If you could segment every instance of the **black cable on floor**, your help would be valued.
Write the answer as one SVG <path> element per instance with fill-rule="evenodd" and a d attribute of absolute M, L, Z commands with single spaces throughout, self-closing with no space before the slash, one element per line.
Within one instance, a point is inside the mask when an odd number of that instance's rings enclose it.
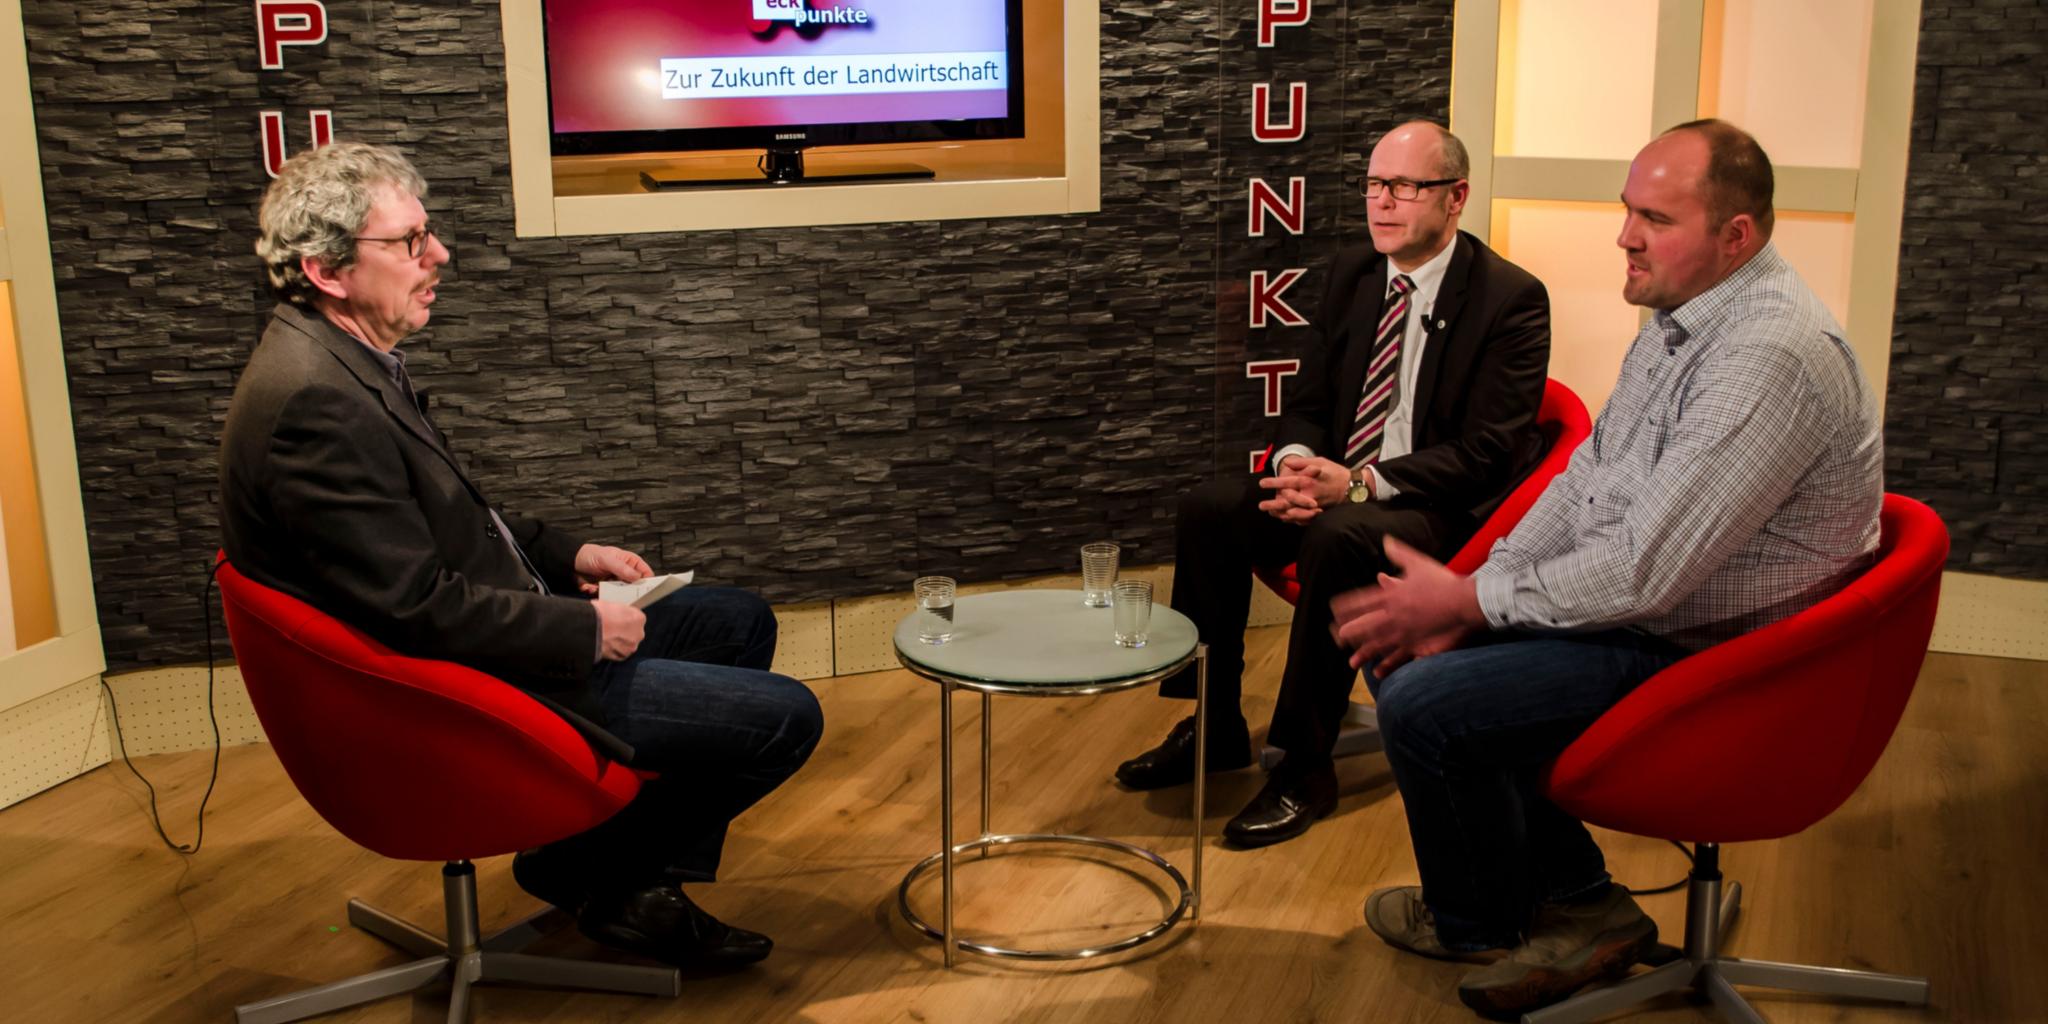
<path fill-rule="evenodd" d="M 169 838 L 164 828 L 157 800 L 157 792 L 149 781 L 130 760 L 122 734 L 117 704 L 111 687 L 102 675 L 101 684 L 111 710 L 115 739 L 121 746 L 122 761 L 148 791 L 152 824 L 163 843 L 174 852 L 185 855 L 197 854 L 203 843 L 205 809 L 217 781 L 222 744 L 215 710 L 214 651 L 213 642 L 212 599 L 219 563 L 216 563 L 202 592 L 202 604 L 206 627 L 208 680 L 208 712 L 213 734 L 213 755 L 209 781 L 198 808 L 195 840 L 190 844 L 177 844 Z"/>
<path fill-rule="evenodd" d="M 1661 894 L 1675 891 L 1685 887 L 1689 883 L 1690 873 L 1676 882 L 1659 887 L 1646 889 L 1624 888 L 1631 896 L 1643 896 Z M 1689 866 L 1694 862 L 1694 855 L 1692 850 L 1676 840 L 1666 840 L 1686 858 Z"/>

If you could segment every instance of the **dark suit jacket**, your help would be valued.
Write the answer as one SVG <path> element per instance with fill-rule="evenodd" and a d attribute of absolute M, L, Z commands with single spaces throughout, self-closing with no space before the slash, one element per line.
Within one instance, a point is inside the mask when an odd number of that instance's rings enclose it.
<path fill-rule="evenodd" d="M 535 521 L 505 516 L 507 526 L 556 596 L 536 593 L 524 567 L 501 539 L 482 494 L 367 348 L 316 313 L 281 303 L 237 385 L 225 425 L 221 454 L 221 511 L 226 553 L 243 574 L 352 623 L 403 654 L 455 661 L 485 671 L 540 696 L 582 729 L 604 719 L 586 684 L 597 654 L 596 611 L 579 594 L 572 564 L 580 543 Z M 592 736 L 616 757 L 616 739 Z"/>
<path fill-rule="evenodd" d="M 1380 474 L 1408 497 L 1482 521 L 1543 455 L 1543 439 L 1533 424 L 1546 381 L 1550 340 L 1548 295 L 1540 281 L 1461 230 L 1425 328 L 1430 332 L 1417 376 L 1411 453 L 1376 464 Z M 1291 384 L 1274 448 L 1299 443 L 1339 462 L 1352 427 L 1387 290 L 1386 258 L 1367 245 L 1345 249 L 1334 262 L 1314 324 L 1318 332 Z"/>

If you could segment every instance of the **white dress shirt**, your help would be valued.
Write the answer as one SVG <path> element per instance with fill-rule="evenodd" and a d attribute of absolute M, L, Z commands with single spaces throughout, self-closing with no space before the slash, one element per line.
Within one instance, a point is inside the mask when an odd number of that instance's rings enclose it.
<path fill-rule="evenodd" d="M 1384 461 L 1408 454 L 1413 450 L 1414 397 L 1424 350 L 1430 334 L 1424 326 L 1429 319 L 1456 246 L 1455 236 L 1437 254 L 1412 271 L 1400 271 L 1391 258 L 1386 261 L 1387 273 L 1381 285 L 1382 295 L 1390 293 L 1394 276 L 1406 273 L 1413 285 L 1400 351 L 1395 398 L 1383 431 L 1379 461 Z M 1400 490 L 1379 474 L 1375 465 L 1366 469 L 1371 478 L 1373 500 L 1387 500 L 1397 495 Z M 1281 463 L 1290 455 L 1315 456 L 1315 452 L 1307 446 L 1297 444 L 1284 447 L 1273 456 L 1271 464 L 1274 473 L 1279 472 Z"/>

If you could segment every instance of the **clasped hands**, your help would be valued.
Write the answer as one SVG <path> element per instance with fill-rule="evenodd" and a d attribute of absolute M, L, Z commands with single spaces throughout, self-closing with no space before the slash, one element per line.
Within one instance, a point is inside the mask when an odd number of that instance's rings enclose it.
<path fill-rule="evenodd" d="M 1338 644 L 1351 652 L 1349 663 L 1353 668 L 1368 668 L 1381 678 L 1411 660 L 1451 650 L 1487 626 L 1472 578 L 1454 572 L 1432 558 L 1391 536 L 1384 538 L 1385 555 L 1400 575 L 1379 574 L 1376 584 L 1346 592 L 1331 599 L 1332 632 Z"/>
<path fill-rule="evenodd" d="M 582 593 L 591 596 L 597 595 L 599 582 L 610 580 L 631 583 L 652 575 L 652 568 L 637 554 L 617 547 L 585 543 L 577 552 L 573 565 Z M 640 645 L 644 637 L 645 613 L 631 604 L 594 599 L 592 606 L 598 615 L 600 635 L 600 658 L 617 662 L 629 657 Z"/>
<path fill-rule="evenodd" d="M 1278 519 L 1298 525 L 1306 524 L 1329 506 L 1343 500 L 1349 487 L 1350 475 L 1347 468 L 1327 458 L 1294 454 L 1282 459 L 1278 473 L 1259 479 L 1259 487 L 1274 493 L 1268 499 L 1259 503 L 1259 509 Z"/>
<path fill-rule="evenodd" d="M 1350 651 L 1352 668 L 1369 667 L 1381 677 L 1413 659 L 1454 649 L 1472 634 L 1487 627 L 1472 581 L 1392 536 L 1384 538 L 1384 551 L 1399 575 L 1379 574 L 1377 584 L 1346 592 L 1332 599 L 1333 633 L 1339 645 Z M 1350 485 L 1350 470 L 1327 458 L 1292 454 L 1281 461 L 1278 473 L 1260 480 L 1258 485 L 1273 494 L 1257 507 L 1283 522 L 1305 525 L 1329 507 L 1343 500 Z"/>

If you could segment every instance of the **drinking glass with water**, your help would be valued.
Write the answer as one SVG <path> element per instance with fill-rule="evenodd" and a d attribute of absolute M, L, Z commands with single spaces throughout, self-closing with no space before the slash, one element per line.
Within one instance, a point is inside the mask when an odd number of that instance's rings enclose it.
<path fill-rule="evenodd" d="M 916 615 L 920 642 L 928 644 L 943 644 L 952 639 L 954 631 L 954 613 L 956 586 L 954 578 L 940 576 L 918 577 L 914 583 L 914 593 L 917 605 Z"/>

